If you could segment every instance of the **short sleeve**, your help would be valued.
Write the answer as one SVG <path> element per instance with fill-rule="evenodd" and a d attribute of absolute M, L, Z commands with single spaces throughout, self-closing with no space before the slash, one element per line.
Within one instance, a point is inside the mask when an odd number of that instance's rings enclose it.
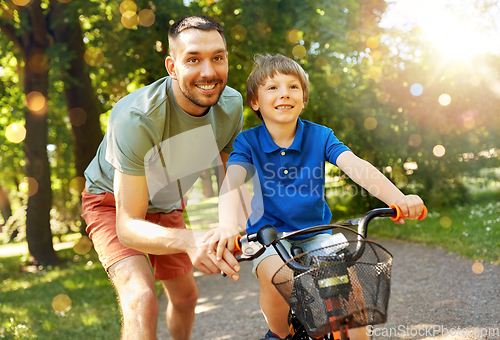
<path fill-rule="evenodd" d="M 228 161 L 227 166 L 235 164 L 242 166 L 249 172 L 253 167 L 251 147 L 249 143 L 245 138 L 244 134 L 239 134 L 235 139 L 233 145 L 234 149 L 231 153 Z"/>
<path fill-rule="evenodd" d="M 350 151 L 351 150 L 340 141 L 338 139 L 334 134 L 333 130 L 329 129 L 328 128 L 326 139 L 326 146 L 325 150 L 326 154 L 326 159 L 331 163 L 336 166 L 337 164 L 336 163 L 338 156 L 342 153 L 346 151 Z"/>
<path fill-rule="evenodd" d="M 230 154 L 234 149 L 233 145 L 235 140 L 237 136 L 241 133 L 243 125 L 243 110 L 241 98 L 240 99 L 239 104 L 237 112 L 239 117 L 238 120 L 236 127 L 232 136 L 230 140 L 223 149 L 222 151 L 228 154 Z"/>
<path fill-rule="evenodd" d="M 106 155 L 105 157 L 108 162 L 121 172 L 132 175 L 145 175 L 145 157 L 156 146 L 155 139 L 159 136 L 155 136 L 155 129 L 152 129 L 152 125 L 145 116 L 138 112 L 130 111 L 131 112 L 121 113 L 111 117 L 106 135 L 107 141 Z"/>

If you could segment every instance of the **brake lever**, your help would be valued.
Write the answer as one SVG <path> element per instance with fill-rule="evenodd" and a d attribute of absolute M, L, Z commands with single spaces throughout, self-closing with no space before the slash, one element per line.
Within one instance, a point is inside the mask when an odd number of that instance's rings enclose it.
<path fill-rule="evenodd" d="M 242 254 L 235 259 L 239 262 L 249 261 L 254 259 L 258 257 L 264 253 L 266 248 L 258 242 L 248 240 L 247 235 L 243 235 L 238 241 Z M 222 276 L 224 277 L 228 276 L 223 272 L 221 272 Z"/>

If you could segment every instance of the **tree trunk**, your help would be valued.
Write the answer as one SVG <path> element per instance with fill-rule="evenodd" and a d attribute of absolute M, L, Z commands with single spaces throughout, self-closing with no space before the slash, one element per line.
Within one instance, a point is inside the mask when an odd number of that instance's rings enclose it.
<path fill-rule="evenodd" d="M 99 145 L 103 137 L 99 119 L 101 111 L 93 89 L 87 66 L 84 60 L 85 47 L 83 41 L 83 36 L 78 16 L 69 20 L 61 20 L 73 14 L 67 4 L 53 2 L 53 9 L 50 20 L 53 28 L 54 42 L 64 44 L 70 52 L 74 52 L 74 58 L 70 61 L 68 70 L 62 71 L 67 109 L 72 126 L 72 138 L 74 149 L 76 176 L 83 177 L 85 170 L 96 154 Z M 83 218 L 80 218 L 81 224 L 80 232 L 86 236 L 86 224 Z"/>
<path fill-rule="evenodd" d="M 33 0 L 29 5 L 18 9 L 28 19 L 24 24 L 18 42 L 25 62 L 24 73 L 24 92 L 27 96 L 26 103 L 30 106 L 28 95 L 34 91 L 42 94 L 45 100 L 43 109 L 28 107 L 25 112 L 26 128 L 26 137 L 24 142 L 25 162 L 25 172 L 29 182 L 29 193 L 26 222 L 26 235 L 29 251 L 35 263 L 55 264 L 59 262 L 53 247 L 50 223 L 50 212 L 52 205 L 52 197 L 50 169 L 46 147 L 47 143 L 48 87 L 49 69 L 44 56 L 51 43 L 48 33 L 46 20 L 41 5 L 41 0 Z"/>
<path fill-rule="evenodd" d="M 58 259 L 53 247 L 51 230 L 50 225 L 50 212 L 52 204 L 52 195 L 50 173 L 50 167 L 46 148 L 47 142 L 47 118 L 48 104 L 45 102 L 45 108 L 39 111 L 33 111 L 27 108 L 25 112 L 26 128 L 26 138 L 24 142 L 25 160 L 25 172 L 29 182 L 29 193 L 26 224 L 26 235 L 29 251 L 36 263 L 53 264 L 58 263 Z M 46 99 L 48 92 L 48 70 L 41 73 L 35 73 L 29 67 L 25 67 L 24 72 L 24 86 L 26 95 L 30 94 L 33 90 L 41 93 Z M 28 60 L 35 54 L 33 53 L 27 53 Z"/>
<path fill-rule="evenodd" d="M 0 183 L 0 213 L 1 213 L 4 220 L 4 224 L 5 224 L 12 214 L 11 204 L 8 195 L 4 190 Z M 3 224 L 0 224 L 0 233 L 2 230 Z"/>
<path fill-rule="evenodd" d="M 83 40 L 83 36 L 78 16 L 70 17 L 69 20 L 60 20 L 63 18 L 68 19 L 68 16 L 74 16 L 66 4 L 54 3 L 53 12 L 50 22 L 55 23 L 53 31 L 55 42 L 67 46 L 68 52 L 74 52 L 74 58 L 70 61 L 68 69 L 63 72 L 64 89 L 68 111 L 72 125 L 72 137 L 74 145 L 76 176 L 83 176 L 84 172 L 86 168 L 94 157 L 103 137 L 99 119 L 101 111 L 96 98 L 88 71 L 88 65 L 84 62 L 85 46 Z"/>

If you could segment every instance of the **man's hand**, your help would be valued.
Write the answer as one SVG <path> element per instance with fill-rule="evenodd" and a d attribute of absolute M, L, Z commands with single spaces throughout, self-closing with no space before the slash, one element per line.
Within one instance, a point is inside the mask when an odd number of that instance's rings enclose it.
<path fill-rule="evenodd" d="M 204 233 L 193 230 L 195 242 L 192 246 L 187 249 L 186 252 L 191 260 L 191 261 L 195 267 L 207 275 L 224 273 L 235 281 L 239 280 L 239 276 L 237 273 L 240 269 L 240 265 L 231 252 L 226 247 L 220 256 L 220 260 L 217 260 L 215 252 L 209 253 L 209 249 L 214 249 L 209 247 L 209 243 L 205 242 L 205 235 Z"/>
<path fill-rule="evenodd" d="M 421 216 L 424 208 L 424 204 L 422 200 L 419 196 L 415 195 L 407 195 L 397 199 L 394 204 L 400 208 L 403 215 L 406 219 L 416 219 Z M 402 218 L 394 222 L 397 224 L 404 224 L 404 219 Z"/>

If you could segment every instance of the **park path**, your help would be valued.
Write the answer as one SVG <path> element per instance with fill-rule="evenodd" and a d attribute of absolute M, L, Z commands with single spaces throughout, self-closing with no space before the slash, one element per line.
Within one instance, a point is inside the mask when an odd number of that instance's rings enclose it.
<path fill-rule="evenodd" d="M 418 244 L 393 241 L 379 241 L 394 257 L 391 294 L 389 306 L 389 317 L 387 323 L 375 327 L 373 339 L 433 339 L 437 340 L 468 339 L 500 340 L 500 266 L 484 264 L 482 273 L 476 275 L 471 269 L 475 262 L 453 254 L 448 254 L 442 250 Z M 258 280 L 251 274 L 251 263 L 242 263 L 241 279 L 236 283 L 219 275 L 206 276 L 200 272 L 195 273 L 200 292 L 194 328 L 192 335 L 192 340 L 223 340 L 232 339 L 251 340 L 260 339 L 268 329 L 261 313 L 258 302 L 259 289 Z M 171 340 L 165 325 L 165 316 L 164 312 L 158 318 L 158 340 Z M 167 301 L 163 293 L 160 298 L 161 312 L 165 311 Z"/>

